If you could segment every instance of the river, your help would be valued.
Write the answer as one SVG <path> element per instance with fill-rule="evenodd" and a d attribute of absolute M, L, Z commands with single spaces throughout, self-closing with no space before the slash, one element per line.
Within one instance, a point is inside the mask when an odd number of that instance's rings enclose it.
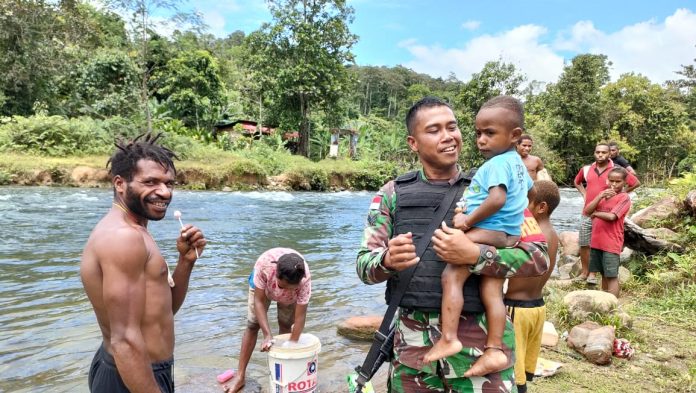
<path fill-rule="evenodd" d="M 178 392 L 220 392 L 214 376 L 228 368 L 234 368 L 246 319 L 247 278 L 256 258 L 266 249 L 279 246 L 294 248 L 304 254 L 309 264 L 313 280 L 313 290 L 305 332 L 318 336 L 322 343 L 319 371 L 319 387 L 322 392 L 343 391 L 345 375 L 362 362 L 369 344 L 351 341 L 336 334 L 336 324 L 351 315 L 380 314 L 384 311 L 383 285 L 367 286 L 358 281 L 354 268 L 354 262 L 372 192 L 305 193 L 285 192 L 198 192 L 177 190 L 166 219 L 150 223 L 149 228 L 168 261 L 176 261 L 174 242 L 180 226 L 172 214 L 175 209 L 182 211 L 182 220 L 203 228 L 209 243 L 195 267 L 186 301 L 176 316 L 175 380 Z M 79 263 L 81 251 L 92 228 L 111 205 L 113 191 L 104 189 L 25 187 L 0 187 L 0 377 L 0 392 L 87 392 L 86 380 L 89 365 L 101 339 L 96 321 L 79 279 Z M 575 230 L 582 200 L 575 189 L 562 189 L 562 203 L 551 218 L 558 231 Z M 266 356 L 256 350 L 246 375 L 266 388 L 267 371 Z M 274 331 L 277 325 L 272 311 L 270 318 Z"/>

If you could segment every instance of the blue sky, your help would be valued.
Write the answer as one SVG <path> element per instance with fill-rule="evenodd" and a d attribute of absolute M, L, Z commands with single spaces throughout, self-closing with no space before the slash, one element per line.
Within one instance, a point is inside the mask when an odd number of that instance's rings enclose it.
<path fill-rule="evenodd" d="M 417 0 L 352 0 L 348 3 L 355 8 L 355 20 L 349 27 L 360 39 L 353 49 L 358 64 L 393 66 L 399 64 L 430 75 L 446 77 L 452 71 L 460 79 L 466 81 L 473 72 L 478 72 L 487 61 L 500 59 L 514 64 L 531 80 L 554 82 L 562 71 L 563 63 L 579 53 L 604 53 L 612 62 L 612 79 L 623 73 L 631 71 L 645 75 L 657 83 L 677 77 L 674 71 L 681 69 L 680 64 L 692 64 L 696 56 L 696 1 L 656 0 L 607 0 L 533 0 L 526 1 L 494 0 L 429 1 Z M 249 33 L 271 18 L 262 0 L 230 0 L 223 2 L 204 0 L 191 3 L 203 15 L 211 33 L 222 37 L 238 29 Z"/>

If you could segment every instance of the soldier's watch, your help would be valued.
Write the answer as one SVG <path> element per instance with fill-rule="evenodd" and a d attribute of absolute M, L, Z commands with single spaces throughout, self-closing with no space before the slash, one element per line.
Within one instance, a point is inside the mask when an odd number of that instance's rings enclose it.
<path fill-rule="evenodd" d="M 487 245 L 483 244 L 479 244 L 480 253 L 478 262 L 490 261 L 494 260 L 496 255 L 496 251 L 494 247 Z"/>

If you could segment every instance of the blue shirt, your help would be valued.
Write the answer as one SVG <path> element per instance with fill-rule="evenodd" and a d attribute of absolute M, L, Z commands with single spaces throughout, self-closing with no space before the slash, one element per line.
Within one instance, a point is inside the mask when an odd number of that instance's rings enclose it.
<path fill-rule="evenodd" d="M 467 189 L 462 198 L 466 204 L 466 214 L 470 215 L 475 209 L 479 207 L 488 196 L 490 187 L 501 186 L 506 187 L 506 202 L 500 210 L 487 218 L 475 224 L 474 227 L 490 230 L 501 231 L 511 235 L 519 236 L 521 232 L 521 226 L 524 220 L 523 213 L 528 204 L 527 195 L 528 190 L 533 186 L 533 182 L 517 151 L 511 150 L 493 157 L 486 161 L 476 173 L 471 184 Z"/>

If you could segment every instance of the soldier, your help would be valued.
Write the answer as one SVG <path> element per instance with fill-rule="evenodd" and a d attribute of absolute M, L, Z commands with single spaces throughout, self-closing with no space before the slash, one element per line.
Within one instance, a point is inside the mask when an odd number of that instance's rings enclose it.
<path fill-rule="evenodd" d="M 478 245 L 469 240 L 463 231 L 451 228 L 445 223 L 435 233 L 421 260 L 415 255 L 415 244 L 429 223 L 427 218 L 444 197 L 444 192 L 452 185 L 461 188 L 456 199 L 460 198 L 464 187 L 472 180 L 464 176 L 457 164 L 461 147 L 461 134 L 452 109 L 440 99 L 428 97 L 416 103 L 409 111 L 406 118 L 409 148 L 417 154 L 422 166 L 421 170 L 409 173 L 385 184 L 373 199 L 357 260 L 356 273 L 365 284 L 372 284 L 387 281 L 386 301 L 398 285 L 399 272 L 414 265 L 419 265 L 399 305 L 394 344 L 394 359 L 391 364 L 389 386 L 389 392 L 440 392 L 444 391 L 469 392 L 509 392 L 514 390 L 513 356 L 514 348 L 514 332 L 510 320 L 506 321 L 502 349 L 509 360 L 506 370 L 481 377 L 464 378 L 464 374 L 485 350 L 487 324 L 479 292 L 480 276 L 472 275 L 463 288 L 465 300 L 463 312 L 459 322 L 458 336 L 464 347 L 459 353 L 436 362 L 424 363 L 423 358 L 440 336 L 441 275 L 446 263 L 473 265 L 480 259 L 489 261 L 490 272 L 482 271 L 483 275 L 497 273 L 501 270 L 517 270 L 520 275 L 540 275 L 548 268 L 548 257 L 543 246 L 530 243 L 521 243 L 515 248 L 498 250 L 486 245 Z M 445 222 L 451 223 L 454 213 L 454 208 L 447 214 Z"/>

